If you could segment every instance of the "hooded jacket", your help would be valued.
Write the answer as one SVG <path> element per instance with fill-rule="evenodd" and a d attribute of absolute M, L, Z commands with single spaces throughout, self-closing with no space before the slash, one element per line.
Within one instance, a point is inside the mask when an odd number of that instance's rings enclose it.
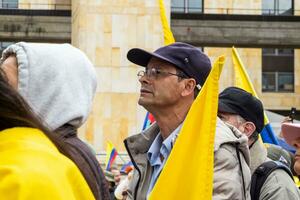
<path fill-rule="evenodd" d="M 69 159 L 60 153 L 53 143 L 39 130 L 31 128 L 12 128 L 0 131 L 0 199 L 11 200 L 55 200 L 53 199 L 60 200 L 66 199 L 71 200 L 93 200 L 94 197 L 90 189 L 76 165 Z"/>
<path fill-rule="evenodd" d="M 12 52 L 16 55 L 18 66 L 18 91 L 43 121 L 51 130 L 61 134 L 61 138 L 69 151 L 64 153 L 75 162 L 86 180 L 96 199 L 109 199 L 108 187 L 105 178 L 98 162 L 95 156 L 87 145 L 78 138 L 77 133 L 77 128 L 81 126 L 86 120 L 90 111 L 97 84 L 95 69 L 85 54 L 78 49 L 68 44 L 55 44 L 29 43 L 21 42 L 9 46 L 4 51 L 2 55 L 2 59 L 6 59 Z"/>
<path fill-rule="evenodd" d="M 214 171 L 213 194 L 213 199 L 216 200 L 237 200 L 250 199 L 250 171 L 248 166 L 249 164 L 249 151 L 247 145 L 248 139 L 234 128 L 226 125 L 219 119 L 217 119 L 217 123 L 214 150 Z M 127 199 L 141 200 L 145 200 L 146 198 L 151 178 L 152 168 L 147 158 L 147 152 L 156 136 L 159 132 L 159 126 L 155 123 L 143 132 L 125 139 L 125 144 L 126 148 L 135 168 L 133 176 L 129 185 Z M 237 152 L 240 154 L 241 167 L 238 159 Z M 243 181 L 245 186 L 246 194 L 243 191 Z M 244 180 L 241 175 L 241 168 L 242 168 Z"/>
<path fill-rule="evenodd" d="M 292 200 L 299 200 L 300 198 L 300 194 L 299 190 L 289 175 L 284 170 L 280 169 L 276 169 L 269 175 L 262 186 L 260 191 L 259 198 L 261 200 L 281 200 L 285 199 Z M 258 139 L 252 146 L 250 149 L 251 159 L 251 163 L 250 167 L 251 171 L 251 174 L 253 174 L 257 167 L 261 165 L 261 164 L 270 160 L 267 156 L 267 150 L 264 146 L 262 142 Z"/>

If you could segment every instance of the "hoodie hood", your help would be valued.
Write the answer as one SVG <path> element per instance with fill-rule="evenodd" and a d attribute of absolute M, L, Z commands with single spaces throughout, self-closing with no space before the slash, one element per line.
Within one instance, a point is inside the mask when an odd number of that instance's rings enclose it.
<path fill-rule="evenodd" d="M 68 44 L 58 44 L 30 43 L 21 42 L 8 46 L 3 52 L 1 59 L 5 59 L 10 53 L 15 53 L 18 61 L 18 90 L 32 108 L 42 119 L 52 131 L 66 124 L 70 124 L 77 128 L 81 126 L 86 120 L 91 108 L 94 95 L 96 90 L 97 84 L 96 72 L 92 64 L 83 52 L 76 48 Z"/>
<path fill-rule="evenodd" d="M 239 149 L 242 153 L 248 165 L 250 165 L 250 154 L 248 146 L 248 140 L 247 136 L 241 133 L 238 129 L 231 125 L 227 123 L 224 123 L 221 119 L 217 117 L 217 124 L 216 129 L 215 142 L 214 151 L 217 151 L 220 147 L 221 145 L 226 144 L 232 144 L 236 145 L 237 144 Z"/>

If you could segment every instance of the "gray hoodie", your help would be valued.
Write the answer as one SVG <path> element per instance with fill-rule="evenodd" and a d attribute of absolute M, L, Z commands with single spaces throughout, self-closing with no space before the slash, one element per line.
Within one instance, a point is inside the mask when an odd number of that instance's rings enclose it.
<path fill-rule="evenodd" d="M 227 199 L 234 200 L 250 200 L 250 187 L 251 175 L 249 167 L 250 163 L 250 155 L 248 147 L 248 138 L 234 127 L 229 124 L 225 123 L 217 117 L 217 122 L 215 139 L 214 150 L 214 181 L 213 200 L 223 200 Z M 240 153 L 238 157 L 237 151 Z M 245 190 L 246 193 L 244 193 L 244 186 Z"/>
<path fill-rule="evenodd" d="M 3 60 L 12 52 L 16 54 L 18 63 L 18 70 L 19 76 L 18 89 L 20 93 L 30 105 L 37 114 L 44 120 L 52 131 L 67 123 L 72 125 L 77 128 L 81 126 L 85 121 L 90 111 L 97 84 L 97 80 L 95 70 L 92 64 L 86 56 L 78 49 L 68 44 L 58 44 L 30 43 L 21 42 L 9 46 L 2 54 Z"/>
<path fill-rule="evenodd" d="M 29 43 L 21 42 L 12 45 L 5 49 L 2 55 L 2 59 L 6 59 L 11 53 L 15 53 L 17 58 L 18 66 L 18 89 L 20 93 L 49 128 L 59 134 L 63 148 L 61 148 L 62 153 L 71 159 L 77 166 L 80 170 L 97 200 L 104 200 L 109 199 L 109 193 L 107 184 L 104 175 L 96 158 L 89 147 L 77 137 L 77 128 L 81 126 L 86 120 L 90 111 L 97 84 L 95 69 L 85 54 L 78 49 L 68 44 L 59 44 Z"/>

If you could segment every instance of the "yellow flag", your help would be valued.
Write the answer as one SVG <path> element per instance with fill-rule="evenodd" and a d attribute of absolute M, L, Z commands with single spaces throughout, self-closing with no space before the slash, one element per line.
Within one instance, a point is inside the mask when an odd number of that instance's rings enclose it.
<path fill-rule="evenodd" d="M 235 76 L 235 86 L 243 89 L 247 91 L 253 95 L 254 96 L 258 98 L 258 97 L 253 86 L 249 77 L 239 56 L 237 51 L 233 46 L 232 48 L 232 57 L 234 66 Z M 265 113 L 264 114 L 264 121 L 265 127 L 261 133 L 260 135 L 263 141 L 264 142 L 278 145 L 278 142 L 274 132 L 272 128 L 269 123 L 269 121 Z"/>
<path fill-rule="evenodd" d="M 163 29 L 164 37 L 164 44 L 167 45 L 168 45 L 175 42 L 175 40 L 172 33 L 167 19 L 164 5 L 164 1 L 162 0 L 157 0 L 159 1 L 160 13 L 161 21 Z"/>
<path fill-rule="evenodd" d="M 256 98 L 257 96 L 257 95 L 252 84 L 248 75 L 240 58 L 238 54 L 238 53 L 234 47 L 232 47 L 232 57 L 234 65 L 235 77 L 235 86 L 238 87 L 239 87 L 249 92 L 255 96 Z"/>
<path fill-rule="evenodd" d="M 253 86 L 249 77 L 239 56 L 237 51 L 233 46 L 232 49 L 232 57 L 234 66 L 235 76 L 235 86 L 243 89 L 250 93 L 254 96 L 258 98 L 258 97 Z M 265 124 L 269 123 L 269 121 L 266 115 L 264 115 L 264 118 Z"/>
<path fill-rule="evenodd" d="M 225 57 L 221 56 L 216 61 L 200 93 L 195 100 L 189 111 L 179 135 L 167 161 L 149 197 L 150 200 L 173 200 L 177 199 L 184 200 L 208 200 L 212 199 L 213 185 L 213 170 L 214 156 L 213 152 L 215 131 L 216 127 L 216 121 L 218 102 L 219 79 L 222 69 L 224 63 Z"/>

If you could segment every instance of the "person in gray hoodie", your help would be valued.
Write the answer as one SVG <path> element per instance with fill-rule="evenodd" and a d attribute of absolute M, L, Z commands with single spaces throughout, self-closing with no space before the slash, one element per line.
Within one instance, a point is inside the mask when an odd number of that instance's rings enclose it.
<path fill-rule="evenodd" d="M 42 120 L 49 129 L 59 134 L 62 141 L 61 151 L 75 163 L 80 170 L 87 182 L 96 199 L 109 199 L 108 187 L 104 175 L 96 158 L 89 147 L 77 137 L 77 129 L 86 121 L 92 105 L 92 101 L 97 87 L 97 80 L 95 70 L 92 64 L 83 52 L 76 48 L 68 44 L 55 44 L 29 43 L 21 42 L 9 46 L 3 51 L 1 61 L 1 67 L 5 72 L 9 82 L 23 97 Z"/>
<path fill-rule="evenodd" d="M 251 173 L 252 175 L 261 164 L 271 160 L 267 157 L 267 151 L 262 142 L 258 139 L 258 135 L 262 130 L 264 126 L 264 113 L 261 101 L 244 90 L 236 87 L 229 87 L 220 93 L 219 98 L 218 116 L 225 122 L 227 126 L 247 136 L 248 138 L 248 145 L 250 149 L 250 167 Z M 282 199 L 296 200 L 300 199 L 300 193 L 289 174 L 281 169 L 277 169 L 272 171 L 263 184 L 258 197 L 259 200 L 284 200 Z"/>

